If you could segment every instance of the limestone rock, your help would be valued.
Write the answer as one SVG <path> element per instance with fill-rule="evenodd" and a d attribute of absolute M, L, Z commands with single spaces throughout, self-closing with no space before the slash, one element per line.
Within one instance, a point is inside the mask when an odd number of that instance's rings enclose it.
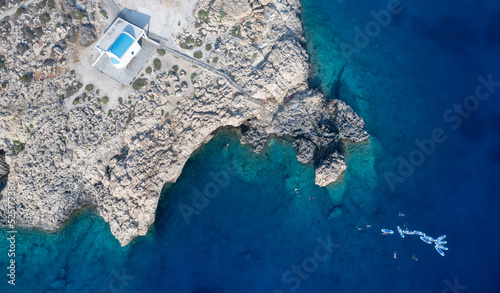
<path fill-rule="evenodd" d="M 335 113 L 335 124 L 338 128 L 341 139 L 351 140 L 356 142 L 360 142 L 365 140 L 370 136 L 364 129 L 364 122 L 362 118 L 352 110 L 352 108 L 342 101 L 338 100 L 333 100 L 330 105 Z"/>
<path fill-rule="evenodd" d="M 316 145 L 311 141 L 307 139 L 303 138 L 297 138 L 299 139 L 295 140 L 294 145 L 296 147 L 297 151 L 297 160 L 302 163 L 304 164 L 308 164 L 313 159 L 316 148 Z"/>
<path fill-rule="evenodd" d="M 320 161 L 320 162 L 316 168 L 316 172 L 315 183 L 320 186 L 325 186 L 336 181 L 340 175 L 347 167 L 347 165 L 344 160 L 344 157 L 337 152 L 334 152 L 327 157 Z"/>
<path fill-rule="evenodd" d="M 80 44 L 85 47 L 89 46 L 90 45 L 94 42 L 96 38 L 94 32 L 94 28 L 90 25 L 81 25 L 79 29 Z"/>

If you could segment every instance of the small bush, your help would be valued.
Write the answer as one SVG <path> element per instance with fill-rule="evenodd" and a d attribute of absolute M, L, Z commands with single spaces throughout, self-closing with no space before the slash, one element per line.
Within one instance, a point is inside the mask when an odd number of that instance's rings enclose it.
<path fill-rule="evenodd" d="M 237 37 L 241 38 L 242 37 L 241 32 L 241 26 L 237 25 L 239 26 L 233 26 L 231 30 L 231 34 L 233 37 Z"/>
<path fill-rule="evenodd" d="M 85 17 L 86 13 L 84 10 L 77 9 L 76 14 L 77 14 L 77 18 L 80 20 L 81 20 Z"/>
<path fill-rule="evenodd" d="M 195 43 L 194 41 L 194 45 L 197 47 L 199 47 L 203 46 L 203 42 L 199 39 L 196 39 Z"/>
<path fill-rule="evenodd" d="M 105 104 L 106 104 L 110 101 L 109 100 L 108 96 L 104 96 L 102 99 L 102 103 Z"/>
<path fill-rule="evenodd" d="M 12 142 L 14 143 L 13 144 L 15 153 L 19 153 L 20 151 L 24 149 L 25 145 L 25 143 L 23 143 L 17 140 L 16 140 Z"/>
<path fill-rule="evenodd" d="M 42 9 L 46 7 L 46 2 L 45 0 L 40 2 L 37 4 L 37 7 L 41 9 Z"/>
<path fill-rule="evenodd" d="M 204 56 L 203 55 L 201 51 L 198 51 L 194 52 L 193 57 L 199 59 L 200 59 Z"/>
<path fill-rule="evenodd" d="M 81 100 L 84 101 L 86 100 L 87 95 L 85 92 L 81 94 Z"/>
<path fill-rule="evenodd" d="M 175 64 L 172 68 L 172 71 L 175 73 L 177 73 L 179 69 L 180 68 L 176 65 Z"/>
<path fill-rule="evenodd" d="M 17 52 L 22 55 L 23 54 L 28 50 L 29 50 L 29 46 L 23 43 L 18 43 L 16 46 Z"/>
<path fill-rule="evenodd" d="M 77 89 L 79 89 L 83 87 L 83 84 L 79 82 L 78 82 L 76 86 Z"/>
<path fill-rule="evenodd" d="M 92 91 L 94 88 L 95 87 L 91 84 L 88 84 L 85 88 L 86 91 Z"/>
<path fill-rule="evenodd" d="M 212 45 L 211 44 L 207 44 L 205 47 L 205 50 L 208 51 L 212 50 Z"/>
<path fill-rule="evenodd" d="M 197 74 L 196 73 L 192 73 L 190 77 L 192 83 L 193 82 L 194 82 L 195 77 L 196 79 Z"/>
<path fill-rule="evenodd" d="M 157 53 L 161 56 L 164 56 L 166 53 L 167 52 L 163 49 L 157 49 Z"/>
<path fill-rule="evenodd" d="M 48 0 L 47 3 L 47 7 L 52 10 L 53 9 L 56 7 L 56 4 L 54 0 Z"/>
<path fill-rule="evenodd" d="M 79 98 L 78 97 L 73 100 L 73 105 L 78 105 L 79 103 Z"/>
<path fill-rule="evenodd" d="M 143 78 L 139 78 L 137 79 L 133 82 L 132 86 L 134 90 L 138 90 L 145 86 L 147 83 L 147 79 Z"/>
<path fill-rule="evenodd" d="M 201 27 L 201 23 L 197 21 L 196 23 L 195 21 L 195 28 L 197 29 Z"/>
<path fill-rule="evenodd" d="M 41 23 L 45 25 L 46 24 L 51 20 L 51 19 L 50 15 L 46 12 L 42 14 L 41 14 L 39 18 Z"/>
<path fill-rule="evenodd" d="M 16 16 L 17 14 L 18 16 L 24 13 L 26 9 L 25 8 L 21 6 L 22 7 L 17 8 L 16 12 Z"/>
<path fill-rule="evenodd" d="M 253 59 L 256 59 L 258 54 L 257 53 L 253 53 L 252 56 Z"/>
<path fill-rule="evenodd" d="M 107 12 L 104 10 L 100 10 L 99 12 L 103 17 L 108 18 L 107 16 Z"/>
<path fill-rule="evenodd" d="M 209 14 L 210 10 L 204 11 L 206 10 L 200 10 L 197 15 L 199 19 L 207 23 L 208 23 L 209 19 Z"/>
<path fill-rule="evenodd" d="M 214 57 L 212 60 L 212 63 L 217 63 L 219 59 L 218 57 Z"/>
<path fill-rule="evenodd" d="M 149 65 L 145 70 L 145 71 L 147 74 L 151 74 L 152 73 L 152 69 Z"/>
<path fill-rule="evenodd" d="M 21 77 L 21 81 L 25 83 L 28 83 L 32 81 L 33 79 L 33 75 L 32 73 L 28 73 L 26 74 Z"/>
<path fill-rule="evenodd" d="M 153 65 L 155 70 L 160 70 L 161 68 L 161 63 L 160 59 L 156 58 L 153 61 Z"/>
<path fill-rule="evenodd" d="M 44 33 L 42 27 L 38 27 L 34 29 L 34 33 L 37 38 L 38 38 L 42 37 Z"/>
<path fill-rule="evenodd" d="M 119 104 L 122 105 L 123 103 L 123 99 L 124 98 L 120 97 L 118 99 Z"/>
<path fill-rule="evenodd" d="M 5 81 L 1 83 L 1 86 L 3 89 L 6 88 L 7 84 L 7 81 L 6 83 Z"/>
<path fill-rule="evenodd" d="M 221 21 L 222 19 L 228 14 L 223 11 L 219 11 L 219 15 L 218 16 Z"/>

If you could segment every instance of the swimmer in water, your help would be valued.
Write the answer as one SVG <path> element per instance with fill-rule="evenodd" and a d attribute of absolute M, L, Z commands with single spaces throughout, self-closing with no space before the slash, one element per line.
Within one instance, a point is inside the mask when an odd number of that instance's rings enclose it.
<path fill-rule="evenodd" d="M 413 253 L 412 259 L 416 261 L 418 261 L 418 257 L 417 259 Z"/>
<path fill-rule="evenodd" d="M 397 251 L 394 251 L 394 259 L 397 259 Z"/>
<path fill-rule="evenodd" d="M 299 193 L 298 189 L 296 187 L 295 189 L 295 193 Z"/>
<path fill-rule="evenodd" d="M 309 200 L 314 199 L 316 198 L 314 197 L 309 197 Z"/>
<path fill-rule="evenodd" d="M 399 210 L 399 215 L 400 217 L 404 217 L 406 215 L 400 211 Z"/>

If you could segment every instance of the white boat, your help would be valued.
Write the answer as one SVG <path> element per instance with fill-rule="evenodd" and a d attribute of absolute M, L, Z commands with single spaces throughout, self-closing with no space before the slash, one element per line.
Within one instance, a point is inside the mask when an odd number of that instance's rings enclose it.
<path fill-rule="evenodd" d="M 414 230 L 416 231 L 413 231 L 415 235 L 423 236 L 427 235 L 426 234 L 420 231 Z"/>
<path fill-rule="evenodd" d="M 397 229 L 401 237 L 404 238 L 405 236 L 404 237 L 403 230 L 398 226 L 397 225 Z"/>
<path fill-rule="evenodd" d="M 444 252 L 442 251 L 440 247 L 436 245 L 435 248 L 436 250 L 440 255 L 445 256 Z"/>
<path fill-rule="evenodd" d="M 403 233 L 409 235 L 415 235 L 415 231 L 403 230 Z"/>
<path fill-rule="evenodd" d="M 445 237 L 446 239 L 446 235 L 443 235 L 441 236 L 436 239 L 438 241 L 442 241 Z"/>
<path fill-rule="evenodd" d="M 421 236 L 420 239 L 426 243 L 428 244 L 432 244 L 432 240 L 431 242 L 430 237 L 426 236 Z"/>
<path fill-rule="evenodd" d="M 442 245 L 437 245 L 440 249 L 444 250 L 448 250 L 448 248 Z"/>
<path fill-rule="evenodd" d="M 387 234 L 392 235 L 394 232 L 392 230 L 388 229 L 381 229 L 381 230 L 383 234 Z"/>

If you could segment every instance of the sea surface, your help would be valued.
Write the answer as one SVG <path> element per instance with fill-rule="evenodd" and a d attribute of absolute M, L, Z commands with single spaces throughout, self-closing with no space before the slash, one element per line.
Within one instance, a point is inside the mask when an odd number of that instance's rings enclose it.
<path fill-rule="evenodd" d="M 164 188 L 154 224 L 147 235 L 122 248 L 110 232 L 109 226 L 89 207 L 80 211 L 58 232 L 48 233 L 20 228 L 16 237 L 16 286 L 7 285 L 7 269 L 1 268 L 0 292 L 178 292 L 182 293 L 289 292 L 500 292 L 499 208 L 500 202 L 500 73 L 500 2 L 491 0 L 468 1 L 302 0 L 302 14 L 312 69 L 311 86 L 321 89 L 329 99 L 338 98 L 350 104 L 365 120 L 370 139 L 361 144 L 345 143 L 348 168 L 339 182 L 325 188 L 314 185 L 314 166 L 297 163 L 291 143 L 274 137 L 260 155 L 255 154 L 251 147 L 239 144 L 238 129 L 221 131 L 189 160 L 177 182 Z M 416 236 L 381 235 L 380 228 L 396 230 L 397 225 L 413 230 L 420 230 L 435 238 L 446 234 L 448 251 L 442 256 Z M 1 230 L 0 260 L 3 268 L 7 266 L 7 231 Z M 198 191 L 210 193 L 209 201 L 198 201 Z"/>

